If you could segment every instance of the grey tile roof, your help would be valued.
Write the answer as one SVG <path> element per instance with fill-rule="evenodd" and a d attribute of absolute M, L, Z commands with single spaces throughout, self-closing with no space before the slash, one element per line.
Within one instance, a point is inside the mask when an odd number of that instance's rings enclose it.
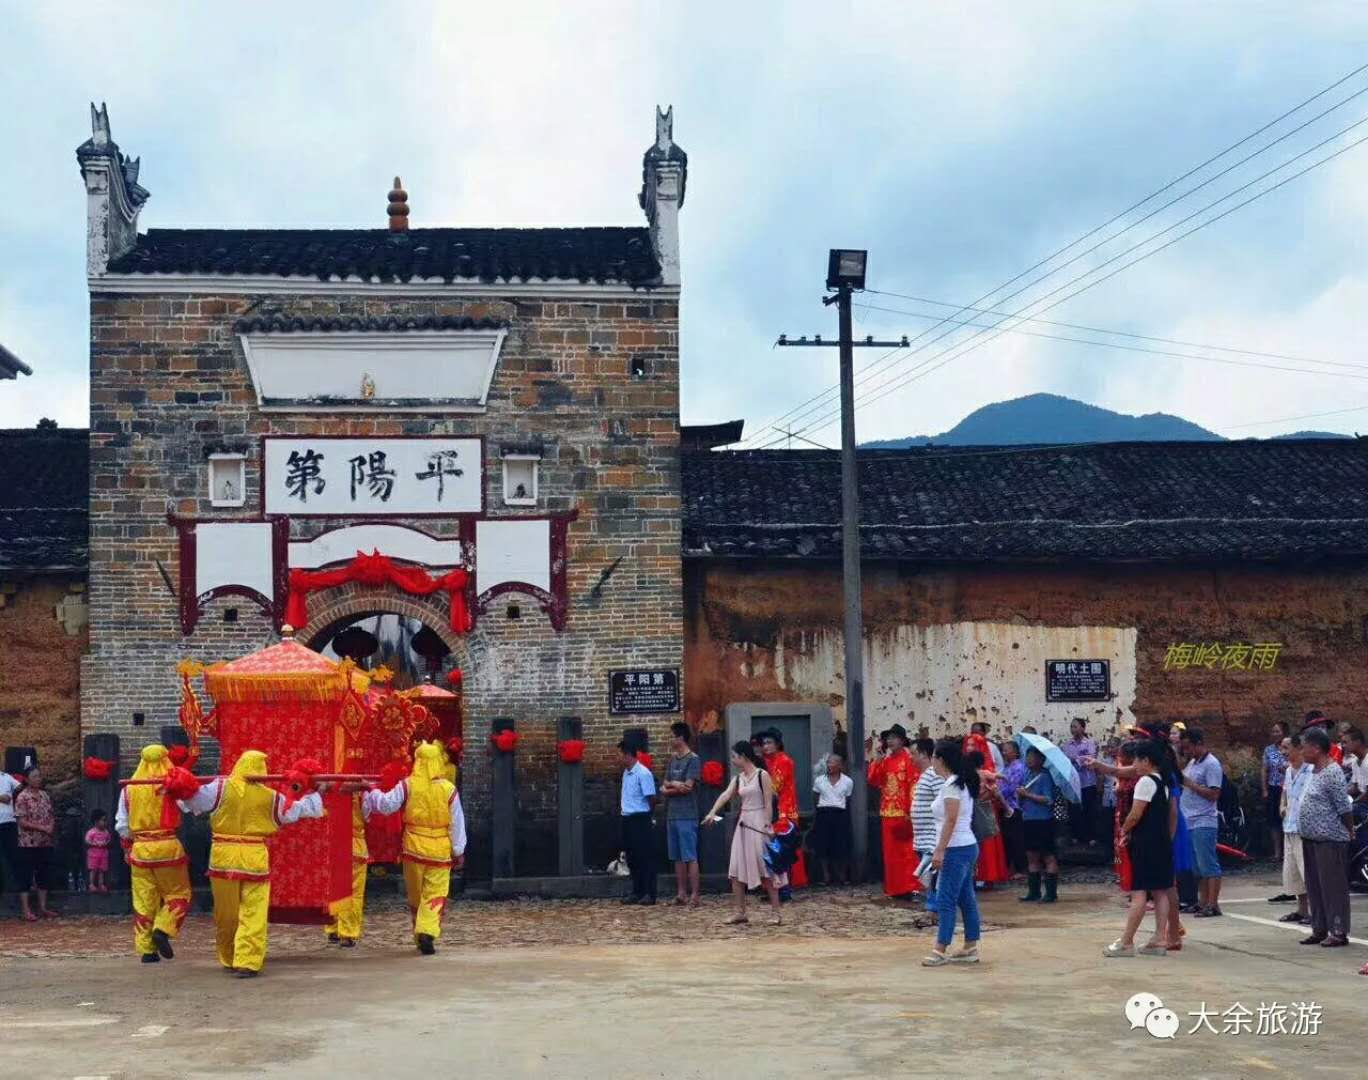
<path fill-rule="evenodd" d="M 1131 443 L 1039 448 L 941 448 L 859 452 L 863 551 L 868 558 L 920 561 L 1049 560 L 1154 561 L 1305 560 L 1368 556 L 1368 440 L 1252 441 L 1221 443 Z M 685 556 L 840 558 L 840 456 L 824 450 L 685 453 L 682 458 Z"/>
<path fill-rule="evenodd" d="M 422 228 L 394 234 L 385 229 L 152 229 L 138 236 L 134 248 L 109 263 L 110 272 L 128 274 L 171 273 L 218 275 L 310 276 L 320 280 L 407 281 L 415 279 L 472 279 L 487 283 L 524 281 L 535 279 L 651 286 L 659 282 L 660 268 L 645 227 L 588 227 L 580 228 Z"/>
<path fill-rule="evenodd" d="M 0 460 L 5 464 L 0 473 L 0 572 L 69 569 L 84 571 L 88 561 L 88 506 L 89 500 L 88 433 L 84 430 L 62 429 L 0 430 Z"/>

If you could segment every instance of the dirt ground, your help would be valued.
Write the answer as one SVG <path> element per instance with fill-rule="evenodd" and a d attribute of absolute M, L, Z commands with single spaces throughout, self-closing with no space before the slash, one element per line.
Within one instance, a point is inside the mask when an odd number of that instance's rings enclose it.
<path fill-rule="evenodd" d="M 1265 903 L 1276 882 L 1254 876 L 1229 881 L 1223 919 L 1189 920 L 1184 950 L 1160 959 L 1104 960 L 1100 948 L 1115 937 L 1121 910 L 1105 885 L 1070 885 L 1055 908 L 1018 905 L 1015 888 L 986 895 L 983 964 L 932 970 L 918 966 L 932 938 L 914 912 L 872 903 L 872 891 L 811 891 L 786 908 L 784 927 L 723 928 L 724 900 L 706 897 L 702 910 L 624 908 L 610 901 L 463 903 L 449 910 L 439 955 L 421 959 L 410 948 L 405 911 L 393 902 L 374 906 L 362 947 L 346 952 L 325 944 L 318 930 L 273 926 L 266 973 L 254 982 L 227 978 L 213 961 L 209 918 L 191 917 L 173 962 L 141 966 L 131 954 L 127 921 L 89 917 L 32 925 L 0 920 L 0 1021 L 6 1058 L 30 1078 L 328 1077 L 357 1075 L 568 1078 L 859 1077 L 1062 1075 L 1134 1076 L 1139 1070 L 1186 1077 L 1361 1076 L 1368 1025 L 1368 979 L 1355 974 L 1368 955 L 1368 898 L 1354 899 L 1358 942 L 1342 951 L 1300 947 L 1297 933 L 1272 921 L 1289 909 Z M 1126 1020 L 1125 1003 L 1137 993 L 1152 993 L 1177 1015 L 1180 1027 L 1172 1040 L 1159 1040 Z M 1214 1029 L 1192 1031 L 1204 1006 Z"/>

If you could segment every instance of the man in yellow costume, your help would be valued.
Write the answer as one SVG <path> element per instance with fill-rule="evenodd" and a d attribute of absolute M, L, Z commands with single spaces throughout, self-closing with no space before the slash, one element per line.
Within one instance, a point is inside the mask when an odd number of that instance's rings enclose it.
<path fill-rule="evenodd" d="M 263 785 L 246 781 L 246 777 L 268 773 L 265 753 L 249 749 L 241 754 L 228 777 L 218 777 L 203 785 L 193 797 L 180 803 L 182 810 L 197 814 L 209 813 L 212 839 L 208 871 L 213 899 L 216 930 L 216 953 L 220 964 L 240 977 L 256 977 L 265 962 L 269 900 L 269 853 L 266 840 L 282 827 L 303 819 L 324 817 L 321 795 L 315 791 L 291 803 L 283 795 Z"/>
<path fill-rule="evenodd" d="M 171 942 L 178 934 L 188 912 L 192 896 L 186 853 L 179 839 L 180 810 L 153 784 L 136 784 L 122 788 L 115 815 L 115 829 L 124 842 L 130 871 L 134 920 L 134 945 L 144 964 L 175 957 Z M 139 765 L 131 778 L 137 781 L 163 780 L 171 767 L 166 748 L 158 743 L 142 748 Z"/>
<path fill-rule="evenodd" d="M 354 795 L 352 802 L 352 895 L 340 904 L 333 920 L 324 927 L 328 940 L 347 948 L 355 947 L 363 931 L 365 894 L 369 854 L 364 825 L 373 813 L 378 792 L 370 791 Z"/>
<path fill-rule="evenodd" d="M 415 944 L 422 955 L 432 955 L 441 930 L 441 919 L 449 892 L 451 869 L 462 865 L 466 843 L 465 821 L 459 795 L 454 784 L 445 778 L 441 750 L 435 743 L 422 743 L 416 748 L 413 768 L 409 776 L 387 792 L 372 791 L 374 812 L 385 815 L 403 810 L 402 856 L 408 906 L 413 916 Z"/>

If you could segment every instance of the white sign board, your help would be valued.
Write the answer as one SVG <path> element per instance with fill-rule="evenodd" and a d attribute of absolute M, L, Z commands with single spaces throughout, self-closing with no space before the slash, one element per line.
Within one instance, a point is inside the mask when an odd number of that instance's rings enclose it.
<path fill-rule="evenodd" d="M 265 437 L 263 455 L 263 509 L 267 515 L 367 517 L 381 515 L 421 516 L 479 513 L 482 509 L 482 440 L 475 438 L 297 438 Z"/>
<path fill-rule="evenodd" d="M 476 523 L 476 592 L 481 594 L 501 584 L 515 582 L 528 584 L 549 593 L 551 587 L 550 521 L 541 519 L 516 520 L 482 520 Z"/>
<path fill-rule="evenodd" d="M 274 562 L 272 540 L 272 527 L 271 523 L 235 522 L 231 523 L 198 523 L 195 527 L 196 544 L 195 585 L 197 597 L 206 597 L 218 589 L 231 586 L 252 589 L 270 602 L 274 597 Z"/>

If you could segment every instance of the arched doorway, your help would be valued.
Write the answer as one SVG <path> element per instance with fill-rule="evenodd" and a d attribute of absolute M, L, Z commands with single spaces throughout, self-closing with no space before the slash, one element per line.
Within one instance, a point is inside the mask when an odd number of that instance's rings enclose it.
<path fill-rule="evenodd" d="M 375 589 L 358 590 L 347 585 L 309 611 L 309 623 L 298 631 L 299 640 L 334 660 L 348 654 L 364 668 L 387 667 L 394 673 L 394 687 L 399 690 L 421 683 L 427 676 L 440 683 L 443 673 L 460 666 L 465 649 L 461 637 L 450 628 L 449 614 L 429 598 L 406 597 Z"/>

